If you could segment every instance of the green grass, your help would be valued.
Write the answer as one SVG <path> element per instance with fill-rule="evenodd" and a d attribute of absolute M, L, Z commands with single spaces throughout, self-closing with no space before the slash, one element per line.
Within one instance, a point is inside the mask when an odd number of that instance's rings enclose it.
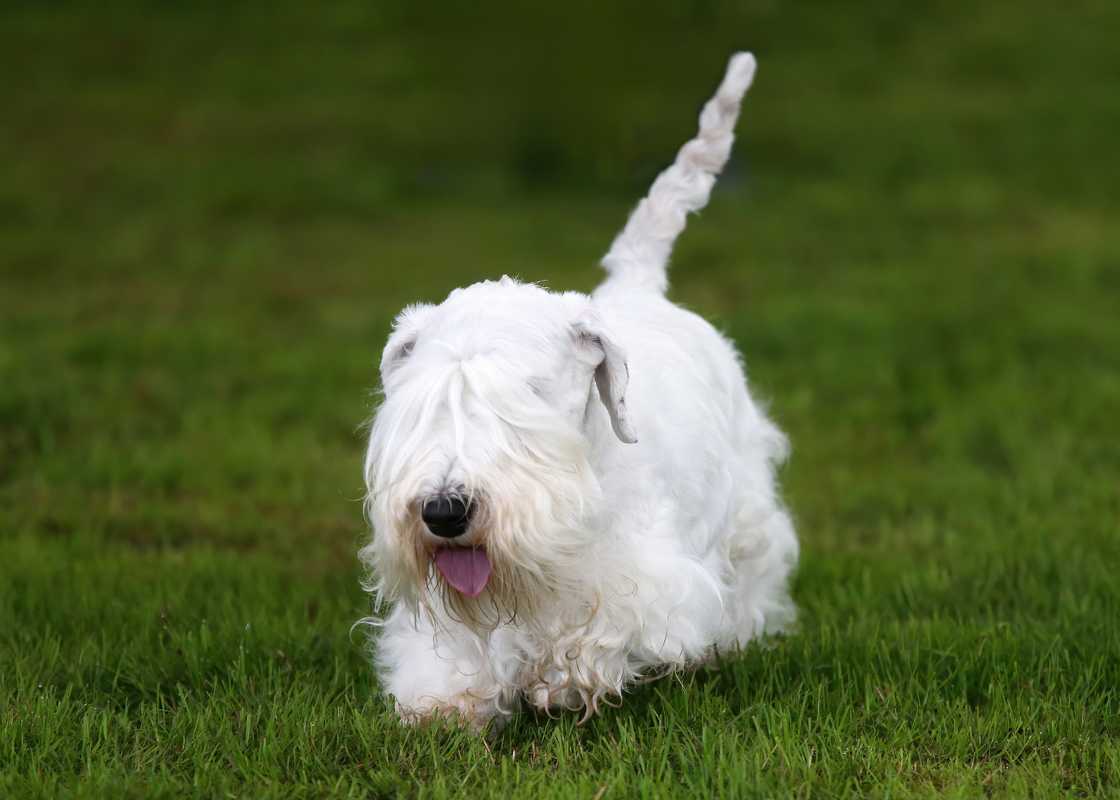
<path fill-rule="evenodd" d="M 478 9 L 449 3 L 423 17 L 408 3 L 310 5 L 8 4 L 1 10 L 0 239 L 0 796 L 488 797 L 1105 796 L 1120 794 L 1120 298 L 1120 68 L 1117 3 L 733 3 L 661 2 Z M 363 537 L 360 426 L 372 407 L 378 353 L 391 317 L 401 305 L 503 271 L 583 290 L 596 283 L 595 261 L 650 178 L 688 135 L 730 49 L 745 44 L 761 57 L 732 169 L 676 254 L 674 297 L 712 318 L 742 345 L 755 389 L 795 443 L 783 481 L 803 539 L 799 633 L 706 671 L 651 684 L 587 725 L 526 715 L 489 743 L 454 730 L 402 730 L 379 695 L 353 622 L 368 610 L 354 553 Z"/>

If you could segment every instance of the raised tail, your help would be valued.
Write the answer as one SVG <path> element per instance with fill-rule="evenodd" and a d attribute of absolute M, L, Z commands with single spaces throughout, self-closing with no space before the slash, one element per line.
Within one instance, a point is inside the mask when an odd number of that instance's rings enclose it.
<path fill-rule="evenodd" d="M 698 211 L 706 205 L 718 175 L 729 158 L 742 99 L 753 79 L 757 62 L 749 52 L 739 52 L 730 59 L 725 76 L 716 93 L 705 105 L 700 116 L 698 135 L 681 148 L 674 163 L 657 177 L 646 196 L 637 206 L 600 263 L 608 273 L 607 285 L 624 286 L 629 289 L 647 289 L 663 293 L 667 290 L 667 267 L 673 244 L 685 227 L 688 213 Z"/>

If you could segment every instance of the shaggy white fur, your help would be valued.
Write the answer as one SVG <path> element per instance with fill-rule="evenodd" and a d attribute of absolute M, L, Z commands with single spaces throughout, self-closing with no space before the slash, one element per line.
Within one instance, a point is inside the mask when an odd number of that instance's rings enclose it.
<path fill-rule="evenodd" d="M 786 585 L 799 553 L 794 531 L 777 493 L 774 471 L 787 454 L 786 439 L 750 397 L 734 346 L 701 318 L 664 298 L 669 253 L 689 214 L 702 208 L 730 152 L 739 105 L 756 69 L 751 54 L 735 54 L 717 93 L 702 110 L 699 135 L 685 145 L 634 211 L 602 262 L 609 276 L 593 294 L 555 293 L 505 277 L 454 290 L 441 305 L 413 305 L 401 312 L 384 352 L 381 368 L 384 399 L 372 424 L 365 467 L 373 539 L 359 554 L 370 570 L 369 586 L 385 615 L 377 618 L 376 663 L 384 686 L 406 722 L 450 714 L 479 727 L 512 714 L 523 700 L 545 710 L 572 709 L 590 715 L 636 680 L 696 663 L 788 625 L 795 615 Z M 430 518 L 441 503 L 455 510 L 451 524 Z"/>

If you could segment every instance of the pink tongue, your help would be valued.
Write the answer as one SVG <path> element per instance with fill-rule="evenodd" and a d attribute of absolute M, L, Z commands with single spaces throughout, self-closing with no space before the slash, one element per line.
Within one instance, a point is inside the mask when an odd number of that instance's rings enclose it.
<path fill-rule="evenodd" d="M 491 566 L 487 556 L 483 550 L 471 548 L 442 548 L 435 553 L 435 565 L 448 583 L 464 595 L 475 597 L 481 593 L 487 584 L 491 571 Z"/>

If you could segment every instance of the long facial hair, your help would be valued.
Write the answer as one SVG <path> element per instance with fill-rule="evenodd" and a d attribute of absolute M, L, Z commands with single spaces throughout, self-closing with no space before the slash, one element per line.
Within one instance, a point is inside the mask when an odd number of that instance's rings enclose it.
<path fill-rule="evenodd" d="M 477 358 L 424 368 L 422 380 L 399 381 L 374 418 L 366 460 L 367 512 L 375 534 L 359 555 L 370 570 L 365 586 L 379 602 L 404 602 L 417 613 L 427 613 L 437 624 L 442 618 L 458 621 L 482 633 L 514 619 L 531 625 L 541 604 L 575 590 L 584 572 L 581 563 L 590 535 L 590 518 L 600 505 L 600 489 L 589 464 L 587 439 L 498 360 Z M 472 544 L 485 548 L 492 570 L 488 585 L 478 597 L 469 597 L 449 586 L 432 566 L 435 548 L 425 534 L 418 501 L 444 473 L 449 462 L 454 464 L 466 494 L 477 509 L 472 520 Z"/>

